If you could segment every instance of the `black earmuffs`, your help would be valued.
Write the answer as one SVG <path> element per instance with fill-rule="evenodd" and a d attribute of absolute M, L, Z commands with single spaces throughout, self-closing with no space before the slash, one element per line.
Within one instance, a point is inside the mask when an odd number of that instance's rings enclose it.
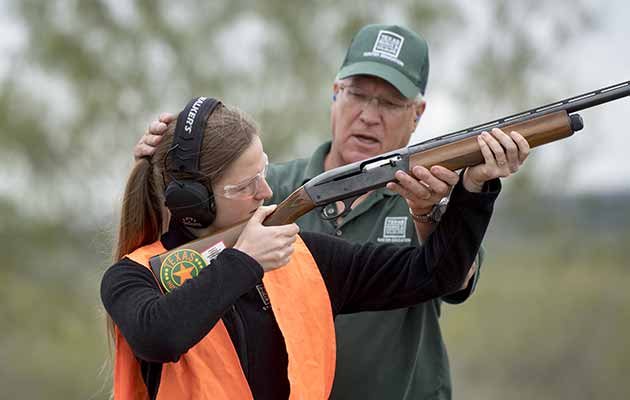
<path fill-rule="evenodd" d="M 191 100 L 179 115 L 176 124 L 173 141 L 173 145 L 165 157 L 165 162 L 171 152 L 174 168 L 164 172 L 172 179 L 165 190 L 165 202 L 173 218 L 184 225 L 197 228 L 205 228 L 212 224 L 216 215 L 216 208 L 212 191 L 211 182 L 199 170 L 200 151 L 207 119 L 222 102 L 213 98 L 199 97 Z M 189 175 L 192 178 L 182 179 L 175 179 L 173 173 Z"/>

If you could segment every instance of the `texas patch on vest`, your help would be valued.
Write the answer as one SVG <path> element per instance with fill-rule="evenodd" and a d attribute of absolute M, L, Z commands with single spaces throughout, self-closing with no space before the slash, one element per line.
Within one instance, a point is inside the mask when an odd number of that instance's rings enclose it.
<path fill-rule="evenodd" d="M 200 253 L 191 249 L 183 249 L 175 251 L 166 258 L 161 265 L 157 275 L 164 290 L 168 293 L 176 288 L 181 286 L 188 280 L 197 276 L 201 270 L 212 262 L 226 247 L 222 240 Z"/>

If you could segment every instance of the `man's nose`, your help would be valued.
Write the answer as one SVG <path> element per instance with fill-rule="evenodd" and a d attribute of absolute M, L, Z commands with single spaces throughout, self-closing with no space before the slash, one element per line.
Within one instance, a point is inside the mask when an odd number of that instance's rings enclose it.
<path fill-rule="evenodd" d="M 379 98 L 373 97 L 362 106 L 362 110 L 360 116 L 361 121 L 369 125 L 375 124 L 380 122 L 380 118 L 381 114 L 379 106 Z"/>

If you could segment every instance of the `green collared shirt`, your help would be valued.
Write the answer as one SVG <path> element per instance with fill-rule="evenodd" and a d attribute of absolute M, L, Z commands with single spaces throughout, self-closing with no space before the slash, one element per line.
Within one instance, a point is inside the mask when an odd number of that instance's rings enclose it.
<path fill-rule="evenodd" d="M 337 367 L 331 399 L 451 399 L 451 381 L 447 353 L 443 342 L 439 324 L 440 306 L 441 300 L 451 303 L 462 303 L 473 291 L 478 278 L 478 271 L 468 288 L 448 296 L 411 307 L 397 310 L 340 315 L 335 320 L 337 340 Z M 352 242 L 396 243 L 402 245 L 418 245 L 419 241 L 405 200 L 394 192 L 383 188 L 374 191 L 344 218 L 341 224 L 321 218 L 321 210 L 317 208 L 296 221 L 302 230 L 330 234 Z M 274 193 L 268 204 L 278 203 L 307 181 L 324 171 L 324 161 L 332 144 L 328 142 L 319 147 L 310 159 L 299 159 L 280 164 L 270 164 L 267 179 Z M 477 262 L 481 266 L 480 256 Z"/>

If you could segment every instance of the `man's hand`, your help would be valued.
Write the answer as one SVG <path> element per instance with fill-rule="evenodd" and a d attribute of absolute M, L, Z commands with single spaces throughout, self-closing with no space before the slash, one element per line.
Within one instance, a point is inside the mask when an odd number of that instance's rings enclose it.
<path fill-rule="evenodd" d="M 434 166 L 429 170 L 421 166 L 415 166 L 412 170 L 410 175 L 402 171 L 398 171 L 394 174 L 398 182 L 391 182 L 387 184 L 387 188 L 401 195 L 406 200 L 411 211 L 417 215 L 423 215 L 429 213 L 434 205 L 449 194 L 452 187 L 458 182 L 459 178 L 458 174 L 441 166 Z"/>
<path fill-rule="evenodd" d="M 520 167 L 528 156 L 530 147 L 526 139 L 517 132 L 513 131 L 508 134 L 497 128 L 493 128 L 491 133 L 484 132 L 477 137 L 478 144 L 485 161 L 484 163 L 467 169 L 464 174 L 463 184 L 466 189 L 471 192 L 480 192 L 485 182 L 499 177 L 505 178 L 518 171 Z"/>
<path fill-rule="evenodd" d="M 167 129 L 167 125 L 176 119 L 175 115 L 167 113 L 160 114 L 159 120 L 153 121 L 149 126 L 147 130 L 137 143 L 133 150 L 134 159 L 137 160 L 144 157 L 151 157 L 154 153 L 157 146 L 161 141 Z"/>

